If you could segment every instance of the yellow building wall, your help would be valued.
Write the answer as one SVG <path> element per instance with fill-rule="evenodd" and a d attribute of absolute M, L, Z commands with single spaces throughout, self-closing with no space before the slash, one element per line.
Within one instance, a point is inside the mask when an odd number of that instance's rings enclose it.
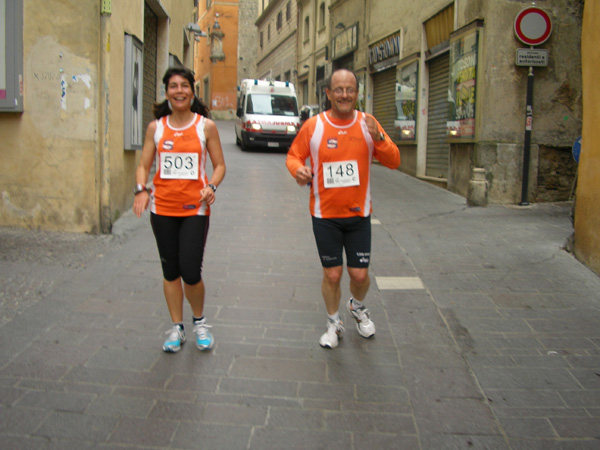
<path fill-rule="evenodd" d="M 140 152 L 123 149 L 124 34 L 129 33 L 143 41 L 144 20 L 144 0 L 111 1 L 112 13 L 101 15 L 99 0 L 65 0 L 58 2 L 32 0 L 23 3 L 23 113 L 0 113 L 0 161 L 0 225 L 34 229 L 97 233 L 110 232 L 111 226 L 123 212 L 131 207 L 133 197 L 134 173 Z M 193 20 L 194 0 L 163 0 L 154 4 L 160 8 L 158 34 L 158 84 L 167 67 L 169 52 L 184 61 L 192 59 L 186 45 L 185 25 Z"/>
<path fill-rule="evenodd" d="M 583 112 L 582 146 L 578 170 L 578 185 L 576 195 L 574 246 L 576 256 L 594 271 L 600 275 L 600 133 L 598 125 L 600 121 L 600 87 L 598 83 L 598 78 L 600 71 L 600 51 L 598 47 L 600 40 L 600 3 L 591 1 L 585 3 L 584 11 L 582 37 Z"/>
<path fill-rule="evenodd" d="M 53 230 L 95 231 L 97 218 L 96 151 L 98 90 L 99 32 L 98 28 L 99 2 L 64 1 L 59 2 L 23 1 L 23 113 L 0 114 L 0 134 L 2 141 L 0 148 L 0 190 L 2 194 L 0 202 L 0 225 Z"/>

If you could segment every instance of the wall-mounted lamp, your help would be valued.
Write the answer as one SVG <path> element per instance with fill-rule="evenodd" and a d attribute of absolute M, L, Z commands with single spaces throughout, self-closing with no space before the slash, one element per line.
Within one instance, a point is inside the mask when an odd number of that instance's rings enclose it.
<path fill-rule="evenodd" d="M 335 25 L 336 30 L 337 29 L 345 29 L 346 27 L 344 23 L 340 22 Z"/>
<path fill-rule="evenodd" d="M 199 25 L 195 23 L 190 23 L 186 26 L 186 30 L 190 31 L 195 34 L 193 35 L 196 37 L 209 37 L 206 33 L 202 31 Z"/>

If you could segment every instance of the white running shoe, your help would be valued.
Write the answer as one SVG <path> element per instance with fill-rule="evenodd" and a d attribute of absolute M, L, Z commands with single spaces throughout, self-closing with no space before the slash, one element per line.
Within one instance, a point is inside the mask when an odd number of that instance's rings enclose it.
<path fill-rule="evenodd" d="M 185 332 L 179 325 L 175 325 L 164 334 L 168 334 L 168 338 L 166 340 L 163 345 L 163 352 L 174 353 L 179 352 L 182 346 L 186 339 Z"/>
<path fill-rule="evenodd" d="M 328 318 L 327 326 L 327 330 L 321 337 L 319 341 L 320 346 L 326 348 L 332 348 L 332 349 L 337 347 L 343 331 L 344 330 L 342 320 L 334 321 Z"/>
<path fill-rule="evenodd" d="M 347 308 L 350 313 L 357 323 L 357 329 L 360 335 L 366 338 L 370 338 L 374 335 L 376 331 L 374 323 L 370 319 L 369 312 L 370 311 L 363 306 L 356 309 L 352 309 L 352 298 L 347 303 Z"/>
<path fill-rule="evenodd" d="M 201 321 L 194 324 L 193 330 L 196 335 L 196 345 L 198 349 L 203 350 L 207 350 L 211 349 L 214 345 L 214 338 L 211 332 L 207 329 L 212 327 L 206 324 L 204 320 Z"/>

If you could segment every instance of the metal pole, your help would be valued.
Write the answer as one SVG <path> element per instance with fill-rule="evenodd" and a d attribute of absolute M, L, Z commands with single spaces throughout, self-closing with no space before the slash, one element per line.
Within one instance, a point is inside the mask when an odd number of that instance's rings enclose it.
<path fill-rule="evenodd" d="M 529 174 L 530 156 L 531 134 L 533 118 L 533 90 L 534 82 L 533 67 L 529 67 L 529 72 L 527 81 L 526 108 L 525 137 L 524 142 L 523 165 L 522 185 L 521 206 L 529 205 L 528 198 L 528 188 Z"/>

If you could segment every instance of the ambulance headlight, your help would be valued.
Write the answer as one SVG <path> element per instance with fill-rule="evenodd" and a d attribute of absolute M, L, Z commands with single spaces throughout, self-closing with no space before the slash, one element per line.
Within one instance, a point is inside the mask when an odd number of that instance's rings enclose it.
<path fill-rule="evenodd" d="M 295 125 L 288 125 L 287 128 L 287 133 L 296 133 L 297 130 Z"/>
<path fill-rule="evenodd" d="M 262 126 L 261 125 L 257 123 L 253 123 L 252 126 L 252 130 L 256 131 L 260 131 L 262 128 Z"/>

